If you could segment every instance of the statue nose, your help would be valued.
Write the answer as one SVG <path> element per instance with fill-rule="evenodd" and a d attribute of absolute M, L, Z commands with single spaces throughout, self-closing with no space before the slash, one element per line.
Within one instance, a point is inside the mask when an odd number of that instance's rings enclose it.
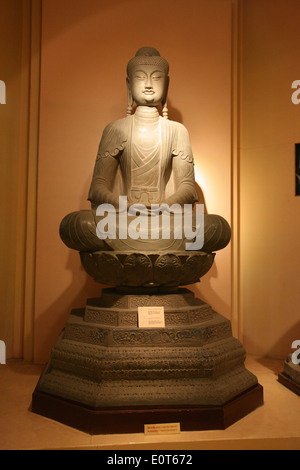
<path fill-rule="evenodd" d="M 145 89 L 149 89 L 153 88 L 152 84 L 152 80 L 151 77 L 148 77 L 146 83 L 145 87 L 147 88 Z"/>

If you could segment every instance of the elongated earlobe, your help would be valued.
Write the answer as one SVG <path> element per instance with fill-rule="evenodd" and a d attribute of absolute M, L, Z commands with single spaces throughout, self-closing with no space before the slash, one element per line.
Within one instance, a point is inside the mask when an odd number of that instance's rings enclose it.
<path fill-rule="evenodd" d="M 165 119 L 168 119 L 168 112 L 167 103 L 165 102 L 164 104 L 163 102 L 162 115 Z"/>
<path fill-rule="evenodd" d="M 132 114 L 133 101 L 130 84 L 128 76 L 126 79 L 127 87 L 127 104 L 128 102 L 126 114 L 128 116 Z"/>
<path fill-rule="evenodd" d="M 166 119 L 168 119 L 168 115 L 167 100 L 169 84 L 169 76 L 167 79 L 166 89 L 164 98 L 162 102 L 162 116 Z"/>

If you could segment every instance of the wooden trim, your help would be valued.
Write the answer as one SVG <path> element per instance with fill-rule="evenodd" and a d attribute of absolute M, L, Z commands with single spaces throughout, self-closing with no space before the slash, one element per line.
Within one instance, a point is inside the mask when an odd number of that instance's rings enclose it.
<path fill-rule="evenodd" d="M 26 253 L 25 276 L 24 318 L 24 346 L 23 351 L 25 360 L 33 360 L 34 309 L 35 279 L 36 232 L 37 222 L 37 189 L 38 167 L 38 148 L 39 126 L 40 74 L 41 40 L 41 0 L 31 0 L 31 40 L 30 75 L 30 95 L 28 149 L 28 169 L 27 202 Z"/>
<path fill-rule="evenodd" d="M 39 108 L 40 74 L 41 32 L 41 0 L 22 0 L 23 14 L 22 53 L 22 63 L 21 78 L 22 88 L 20 122 L 20 148 L 18 170 L 18 204 L 17 213 L 19 230 L 17 239 L 16 254 L 15 310 L 14 323 L 14 357 L 22 357 L 29 362 L 33 360 L 34 308 L 35 264 L 36 223 L 37 186 L 38 150 Z"/>
<path fill-rule="evenodd" d="M 25 269 L 25 261 L 26 229 L 27 185 L 28 136 L 29 97 L 30 73 L 30 29 L 31 9 L 30 0 L 24 0 L 22 3 L 22 50 L 21 73 L 21 91 L 20 114 L 20 137 L 19 142 L 18 169 L 16 185 L 18 192 L 16 213 L 18 225 L 16 244 L 15 286 L 14 289 L 14 324 L 13 347 L 13 358 L 23 358 L 23 341 L 24 319 Z"/>
<path fill-rule="evenodd" d="M 240 105 L 241 83 L 241 66 L 242 44 L 242 0 L 232 0 L 232 69 L 231 92 L 231 163 L 231 202 L 232 224 L 232 280 L 231 284 L 232 310 L 232 315 L 231 319 L 232 325 L 233 335 L 243 341 L 243 327 L 242 316 L 240 259 Z"/>

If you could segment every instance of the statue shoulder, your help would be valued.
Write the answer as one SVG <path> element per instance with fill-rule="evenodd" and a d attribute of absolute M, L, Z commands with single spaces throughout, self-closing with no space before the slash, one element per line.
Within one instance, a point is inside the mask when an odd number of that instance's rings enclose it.
<path fill-rule="evenodd" d="M 108 124 L 105 128 L 103 132 L 99 147 L 97 158 L 104 157 L 109 155 L 113 157 L 118 157 L 118 156 L 124 148 L 128 139 L 129 131 L 131 120 L 131 116 L 127 116 L 129 117 L 119 119 Z"/>
<path fill-rule="evenodd" d="M 103 132 L 102 139 L 107 137 L 112 138 L 114 139 L 112 140 L 127 140 L 128 138 L 129 127 L 130 125 L 132 116 L 127 116 L 127 117 L 119 119 L 115 121 L 110 122 L 105 128 Z"/>
<path fill-rule="evenodd" d="M 181 123 L 177 121 L 167 120 L 162 118 L 163 120 L 170 129 L 171 130 L 175 133 L 177 133 L 184 136 L 185 135 L 189 135 L 187 128 Z"/>
<path fill-rule="evenodd" d="M 191 147 L 189 133 L 187 129 L 183 124 L 176 121 L 164 120 L 166 121 L 166 125 L 169 129 L 172 136 L 172 153 L 174 157 L 179 156 L 181 159 L 193 164 L 193 155 Z"/>

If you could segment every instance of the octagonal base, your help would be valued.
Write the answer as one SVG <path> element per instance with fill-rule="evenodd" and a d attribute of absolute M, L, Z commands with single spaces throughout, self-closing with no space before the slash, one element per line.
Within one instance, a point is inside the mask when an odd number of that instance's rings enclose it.
<path fill-rule="evenodd" d="M 104 408 L 94 409 L 86 407 L 74 402 L 63 399 L 35 390 L 33 394 L 32 407 L 33 412 L 91 434 L 144 433 L 144 424 L 171 423 L 180 423 L 180 431 L 194 431 L 218 429 L 225 429 L 263 404 L 263 387 L 258 384 L 221 406 L 196 406 L 136 407 Z"/>
<path fill-rule="evenodd" d="M 138 294 L 122 293 L 117 289 L 104 289 L 100 298 L 87 300 L 86 308 L 73 310 L 52 351 L 50 360 L 40 378 L 33 396 L 32 411 L 91 433 L 142 432 L 144 424 L 179 422 L 182 430 L 223 429 L 262 404 L 262 390 L 253 374 L 244 367 L 245 351 L 241 343 L 232 336 L 230 321 L 217 313 L 207 304 L 194 296 L 190 290 L 180 288 L 176 292 L 149 294 L 146 288 Z M 142 328 L 138 326 L 138 306 L 164 306 L 165 327 Z"/>

